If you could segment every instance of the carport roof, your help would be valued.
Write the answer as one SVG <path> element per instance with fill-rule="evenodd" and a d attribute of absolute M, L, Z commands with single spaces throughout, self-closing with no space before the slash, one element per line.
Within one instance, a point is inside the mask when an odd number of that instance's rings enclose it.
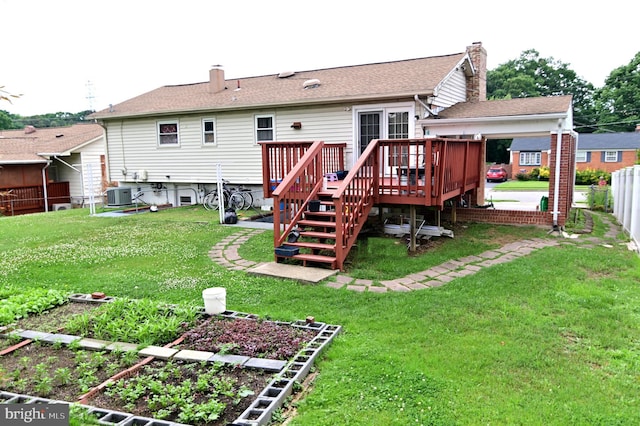
<path fill-rule="evenodd" d="M 104 129 L 98 124 L 89 123 L 85 124 L 77 124 L 66 127 L 44 128 L 35 128 L 31 126 L 18 130 L 0 130 L 0 164 L 12 164 L 45 163 L 50 156 L 57 155 L 61 156 L 70 155 L 70 152 L 96 140 L 103 135 Z"/>

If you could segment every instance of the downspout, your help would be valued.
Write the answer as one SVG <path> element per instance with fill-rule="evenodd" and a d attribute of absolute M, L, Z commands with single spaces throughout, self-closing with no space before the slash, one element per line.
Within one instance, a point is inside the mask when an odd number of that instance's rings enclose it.
<path fill-rule="evenodd" d="M 427 113 L 432 115 L 433 116 L 437 116 L 437 113 L 432 110 L 428 105 L 421 100 L 417 94 L 415 95 L 414 96 L 414 100 L 419 103 L 424 107 L 427 112 Z M 427 118 L 428 116 L 428 115 L 424 117 L 422 118 Z"/>
<path fill-rule="evenodd" d="M 51 160 L 47 160 L 47 162 L 43 168 L 42 169 L 43 194 L 44 200 L 44 204 L 45 212 L 48 212 L 48 198 L 47 187 L 46 170 L 50 165 L 51 164 Z"/>
<path fill-rule="evenodd" d="M 555 173 L 554 191 L 553 218 L 553 231 L 558 231 L 559 200 L 558 199 L 559 194 L 560 172 L 561 149 L 562 135 L 562 124 L 563 120 L 559 118 L 558 122 L 558 126 L 556 146 Z"/>

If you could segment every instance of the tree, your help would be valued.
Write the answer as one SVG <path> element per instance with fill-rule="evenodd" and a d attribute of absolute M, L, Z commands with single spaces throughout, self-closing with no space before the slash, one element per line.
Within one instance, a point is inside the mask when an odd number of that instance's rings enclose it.
<path fill-rule="evenodd" d="M 11 129 L 12 127 L 12 119 L 10 115 L 7 111 L 1 110 L 0 111 L 0 130 Z"/>
<path fill-rule="evenodd" d="M 640 52 L 638 52 L 628 65 L 618 67 L 611 72 L 607 78 L 603 87 L 596 92 L 595 97 L 600 131 L 615 131 L 620 132 L 633 131 L 636 125 L 640 123 Z"/>
<path fill-rule="evenodd" d="M 487 95 L 489 99 L 501 99 L 543 96 L 573 95 L 574 123 L 579 131 L 586 132 L 594 131 L 592 125 L 596 120 L 596 113 L 594 103 L 594 88 L 592 84 L 577 76 L 576 72 L 570 69 L 569 65 L 553 58 L 541 58 L 536 50 L 532 49 L 522 52 L 519 58 L 500 65 L 495 69 L 487 71 Z"/>

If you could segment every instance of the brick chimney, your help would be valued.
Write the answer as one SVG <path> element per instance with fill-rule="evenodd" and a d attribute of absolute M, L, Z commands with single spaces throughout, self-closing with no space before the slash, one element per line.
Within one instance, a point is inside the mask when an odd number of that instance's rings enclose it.
<path fill-rule="evenodd" d="M 482 46 L 482 42 L 474 42 L 472 45 L 467 47 L 466 50 L 474 67 L 475 73 L 467 78 L 467 101 L 473 102 L 482 101 L 486 101 L 486 82 L 487 52 Z"/>
<path fill-rule="evenodd" d="M 221 91 L 225 89 L 225 79 L 223 67 L 219 65 L 213 65 L 209 73 L 210 74 L 209 89 L 210 93 L 216 93 Z"/>
<path fill-rule="evenodd" d="M 32 125 L 27 125 L 26 127 L 25 125 L 24 132 L 26 134 L 31 134 L 36 132 L 36 128 Z"/>
<path fill-rule="evenodd" d="M 636 127 L 635 131 L 638 132 L 640 132 L 640 124 L 637 124 Z"/>

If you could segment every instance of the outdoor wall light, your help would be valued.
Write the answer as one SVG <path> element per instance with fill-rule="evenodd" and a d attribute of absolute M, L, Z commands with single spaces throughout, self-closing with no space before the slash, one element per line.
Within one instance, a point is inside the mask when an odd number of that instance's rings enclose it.
<path fill-rule="evenodd" d="M 293 125 L 292 123 L 291 128 L 296 129 L 301 129 L 302 125 L 302 123 L 300 122 L 293 122 Z"/>

